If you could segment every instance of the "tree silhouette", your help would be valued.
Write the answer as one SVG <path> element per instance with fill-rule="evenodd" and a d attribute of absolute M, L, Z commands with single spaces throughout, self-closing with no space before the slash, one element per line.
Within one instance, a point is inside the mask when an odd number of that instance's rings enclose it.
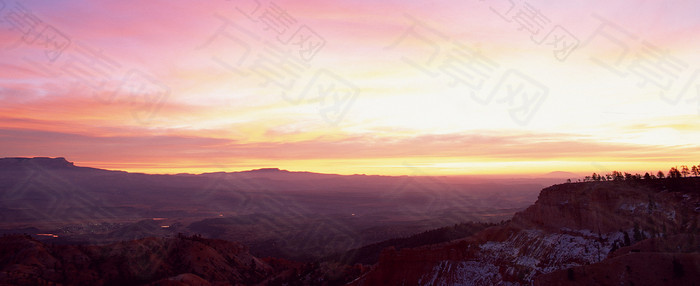
<path fill-rule="evenodd" d="M 575 276 L 573 268 L 568 268 L 567 271 L 567 278 L 569 281 L 573 281 L 575 280 Z M 674 266 L 675 268 L 675 263 Z"/>
<path fill-rule="evenodd" d="M 622 173 L 617 171 L 613 171 L 611 176 L 614 181 L 620 181 L 624 180 L 624 177 Z"/>
<path fill-rule="evenodd" d="M 669 171 L 668 176 L 668 178 L 679 178 L 681 177 L 681 173 L 676 167 L 672 167 Z"/>
<path fill-rule="evenodd" d="M 690 173 L 689 169 L 687 165 L 682 165 L 681 167 L 681 171 L 682 177 L 687 177 Z"/>
<path fill-rule="evenodd" d="M 684 276 L 685 272 L 685 271 L 682 264 L 675 258 L 677 257 L 673 257 L 672 263 L 673 267 L 674 277 L 679 278 Z"/>
<path fill-rule="evenodd" d="M 691 175 L 696 177 L 700 176 L 700 165 L 694 166 L 693 164 L 689 167 L 683 164 L 680 168 L 676 167 L 671 167 L 667 174 L 665 174 L 660 170 L 655 174 L 649 172 L 645 172 L 644 175 L 637 173 L 632 174 L 632 173 L 616 171 L 603 175 L 594 172 L 589 176 L 585 176 L 582 180 L 577 178 L 576 182 L 609 181 L 619 181 L 648 180 L 670 178 L 683 178 Z M 567 183 L 573 182 L 575 180 L 568 179 Z"/>
<path fill-rule="evenodd" d="M 645 238 L 643 233 L 644 232 L 640 231 L 639 224 L 636 222 L 635 221 L 633 228 L 633 237 L 636 243 L 644 239 Z"/>

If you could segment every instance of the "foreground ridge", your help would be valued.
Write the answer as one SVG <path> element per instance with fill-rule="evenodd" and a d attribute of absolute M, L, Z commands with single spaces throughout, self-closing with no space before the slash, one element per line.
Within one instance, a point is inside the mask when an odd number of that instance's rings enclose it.
<path fill-rule="evenodd" d="M 213 239 L 206 239 L 196 235 L 192 236 L 179 235 L 172 238 L 148 238 L 105 245 L 78 246 L 60 245 L 47 245 L 26 235 L 6 235 L 0 238 L 0 284 L 21 285 L 176 285 L 279 285 L 292 283 L 308 285 L 323 285 L 336 279 L 335 284 L 345 283 L 360 274 L 361 268 L 332 268 L 311 263 L 300 263 L 282 259 L 270 258 L 261 259 L 251 255 L 246 247 L 238 243 Z M 326 271 L 334 271 L 334 275 L 326 275 Z"/>

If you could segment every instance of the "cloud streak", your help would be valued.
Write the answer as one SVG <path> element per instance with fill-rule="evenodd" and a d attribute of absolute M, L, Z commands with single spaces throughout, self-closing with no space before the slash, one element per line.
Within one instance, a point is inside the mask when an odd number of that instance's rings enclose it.
<path fill-rule="evenodd" d="M 357 136 L 335 140 L 320 138 L 295 142 L 241 142 L 233 140 L 197 136 L 169 135 L 95 136 L 80 134 L 21 129 L 0 129 L 0 148 L 10 154 L 26 154 L 32 156 L 51 156 L 59 153 L 77 162 L 109 162 L 115 167 L 129 168 L 131 162 L 138 162 L 142 169 L 156 170 L 165 164 L 181 167 L 179 162 L 187 162 L 197 166 L 204 166 L 214 158 L 218 165 L 213 167 L 212 171 L 243 162 L 257 161 L 261 165 L 275 166 L 287 162 L 305 162 L 357 160 L 395 162 L 417 160 L 422 157 L 440 161 L 441 158 L 480 162 L 561 161 L 590 162 L 591 158 L 603 158 L 607 161 L 658 162 L 663 163 L 700 155 L 700 150 L 692 146 L 650 146 L 630 144 L 596 142 L 561 134 L 478 135 L 424 135 L 404 138 L 368 136 Z"/>

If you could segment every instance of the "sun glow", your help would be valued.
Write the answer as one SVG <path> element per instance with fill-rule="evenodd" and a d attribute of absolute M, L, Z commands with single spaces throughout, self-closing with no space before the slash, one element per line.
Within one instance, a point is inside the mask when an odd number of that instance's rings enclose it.
<path fill-rule="evenodd" d="M 54 38 L 54 50 L 30 41 L 15 22 L 0 22 L 3 42 L 16 43 L 1 56 L 3 66 L 0 90 L 0 147 L 6 156 L 62 156 L 81 165 L 148 173 L 193 173 L 246 170 L 266 167 L 327 173 L 400 175 L 411 174 L 413 165 L 428 174 L 541 174 L 553 171 L 587 173 L 601 169 L 642 171 L 698 162 L 700 137 L 697 80 L 693 71 L 700 63 L 697 53 L 700 20 L 687 12 L 698 8 L 691 2 L 660 8 L 661 3 L 620 2 L 610 9 L 601 1 L 580 1 L 575 11 L 552 4 L 531 2 L 550 21 L 536 30 L 487 2 L 452 1 L 428 6 L 422 3 L 307 2 L 293 1 L 274 2 L 295 21 L 271 22 L 246 2 L 219 1 L 193 6 L 159 2 L 133 8 L 118 1 L 84 6 L 71 1 L 61 4 L 24 1 L 27 11 L 60 32 Z M 549 32 L 567 40 L 569 45 L 553 48 Z M 618 14 L 625 5 L 636 8 L 634 13 Z M 0 10 L 3 17 L 16 8 L 8 6 Z"/>

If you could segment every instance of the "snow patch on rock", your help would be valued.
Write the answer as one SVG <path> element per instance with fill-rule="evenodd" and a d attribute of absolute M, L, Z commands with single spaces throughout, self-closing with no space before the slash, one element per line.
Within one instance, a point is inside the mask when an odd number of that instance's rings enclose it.
<path fill-rule="evenodd" d="M 522 276 L 526 281 L 530 281 L 534 275 L 541 273 L 547 273 L 574 266 L 594 263 L 603 260 L 608 254 L 614 241 L 622 238 L 622 233 L 612 233 L 597 235 L 588 230 L 580 230 L 569 233 L 549 233 L 539 230 L 521 230 L 502 242 L 487 242 L 479 246 L 485 263 L 496 265 L 506 265 L 506 272 Z"/>
<path fill-rule="evenodd" d="M 419 281 L 419 285 L 494 285 L 498 283 L 500 285 L 518 285 L 508 282 L 502 281 L 502 277 L 497 266 L 491 264 L 478 261 L 451 261 L 446 260 L 437 263 L 430 272 L 425 274 Z"/>

